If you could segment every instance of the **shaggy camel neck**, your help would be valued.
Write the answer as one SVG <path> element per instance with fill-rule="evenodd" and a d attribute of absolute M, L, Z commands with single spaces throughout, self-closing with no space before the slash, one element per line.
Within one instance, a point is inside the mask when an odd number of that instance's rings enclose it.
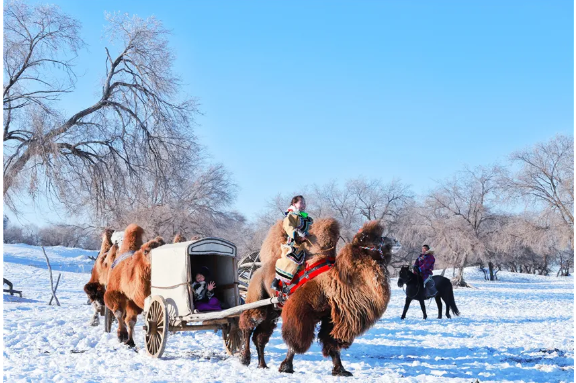
<path fill-rule="evenodd" d="M 349 259 L 342 259 L 340 254 L 336 259 L 336 266 L 328 273 L 328 289 L 327 293 L 331 309 L 334 327 L 330 334 L 335 338 L 350 344 L 355 338 L 369 329 L 382 315 L 385 311 L 390 298 L 389 280 L 385 266 L 380 264 L 365 254 L 358 256 L 361 251 L 349 245 L 349 250 L 356 253 L 351 263 Z M 353 277 L 349 283 L 341 279 L 342 271 L 350 268 L 354 271 Z"/>

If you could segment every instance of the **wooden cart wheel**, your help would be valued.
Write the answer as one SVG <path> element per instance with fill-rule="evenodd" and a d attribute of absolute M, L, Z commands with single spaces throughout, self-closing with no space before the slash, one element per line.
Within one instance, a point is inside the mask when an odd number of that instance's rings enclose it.
<path fill-rule="evenodd" d="M 241 331 L 238 325 L 238 319 L 234 318 L 228 323 L 223 326 L 222 331 L 222 335 L 225 347 L 228 354 L 233 356 L 239 354 L 241 347 Z"/>
<path fill-rule="evenodd" d="M 151 304 L 145 318 L 146 327 L 145 340 L 147 353 L 151 356 L 157 358 L 161 357 L 165 349 L 168 335 L 169 323 L 165 300 L 160 296 L 153 296 Z"/>
<path fill-rule="evenodd" d="M 109 307 L 105 307 L 104 318 L 104 330 L 106 333 L 110 333 L 111 331 L 112 324 L 114 320 L 114 316 L 113 316 L 111 311 L 107 308 Z"/>

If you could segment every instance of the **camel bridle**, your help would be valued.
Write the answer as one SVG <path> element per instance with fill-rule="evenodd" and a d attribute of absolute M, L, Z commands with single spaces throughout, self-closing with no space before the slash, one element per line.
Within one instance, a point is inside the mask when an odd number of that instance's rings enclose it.
<path fill-rule="evenodd" d="M 382 249 L 385 246 L 384 239 L 382 236 L 381 239 L 378 245 L 376 246 L 370 247 L 362 246 L 358 246 L 362 249 L 364 249 L 370 251 L 375 251 L 379 253 L 381 259 L 384 259 L 384 257 Z"/>

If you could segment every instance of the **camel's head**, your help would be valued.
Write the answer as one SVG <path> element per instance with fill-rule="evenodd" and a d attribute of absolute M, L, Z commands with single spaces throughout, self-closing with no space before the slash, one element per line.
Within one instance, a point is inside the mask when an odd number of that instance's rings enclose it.
<path fill-rule="evenodd" d="M 179 233 L 174 237 L 173 242 L 174 243 L 186 242 L 186 238 L 182 235 Z"/>
<path fill-rule="evenodd" d="M 101 238 L 102 236 L 102 242 L 100 251 L 98 255 L 98 256 L 101 262 L 102 261 L 104 254 L 109 251 L 109 250 L 113 243 L 112 242 L 111 237 L 114 232 L 111 228 L 106 228 L 102 233 Z"/>
<path fill-rule="evenodd" d="M 150 254 L 152 250 L 165 244 L 166 244 L 162 237 L 159 236 L 149 241 L 142 245 L 141 250 L 144 256 L 148 261 L 149 263 L 150 259 Z"/>
<path fill-rule="evenodd" d="M 302 245 L 307 253 L 313 256 L 316 255 L 335 256 L 336 252 L 336 247 L 340 234 L 340 227 L 338 222 L 332 218 L 316 219 L 309 232 L 309 235 Z"/>
<path fill-rule="evenodd" d="M 104 241 L 111 242 L 111 238 L 113 233 L 114 233 L 114 230 L 110 228 L 107 228 L 103 231 L 102 236 L 102 240 Z"/>
<path fill-rule="evenodd" d="M 357 277 L 359 267 L 367 262 L 373 268 L 374 262 L 383 267 L 387 265 L 390 260 L 392 254 L 399 249 L 399 243 L 393 239 L 386 237 L 382 237 L 384 229 L 379 221 L 368 221 L 363 226 L 354 237 L 352 242 L 343 247 L 336 258 L 336 264 L 338 268 L 338 275 L 341 282 L 348 284 L 352 284 Z"/>
<path fill-rule="evenodd" d="M 384 229 L 382 225 L 378 220 L 366 222 L 354 237 L 351 244 L 358 247 L 371 256 L 374 260 L 388 264 L 393 254 L 400 250 L 401 246 L 399 242 L 393 238 L 382 236 Z"/>

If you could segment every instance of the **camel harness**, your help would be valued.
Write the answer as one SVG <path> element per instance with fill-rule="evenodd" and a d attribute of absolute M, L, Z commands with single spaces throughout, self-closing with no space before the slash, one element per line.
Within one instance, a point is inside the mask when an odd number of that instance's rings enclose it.
<path fill-rule="evenodd" d="M 276 296 L 284 303 L 296 290 L 315 277 L 333 268 L 335 263 L 335 257 L 327 257 L 309 266 L 298 272 L 289 285 L 285 285 L 281 280 L 279 283 L 281 290 L 276 292 Z M 283 306 L 283 303 L 278 303 L 279 308 Z"/>
<path fill-rule="evenodd" d="M 112 263 L 111 268 L 112 269 L 116 267 L 119 263 L 128 258 L 132 256 L 135 252 L 136 251 L 130 251 L 123 253 L 120 257 L 116 258 L 114 262 Z"/>

